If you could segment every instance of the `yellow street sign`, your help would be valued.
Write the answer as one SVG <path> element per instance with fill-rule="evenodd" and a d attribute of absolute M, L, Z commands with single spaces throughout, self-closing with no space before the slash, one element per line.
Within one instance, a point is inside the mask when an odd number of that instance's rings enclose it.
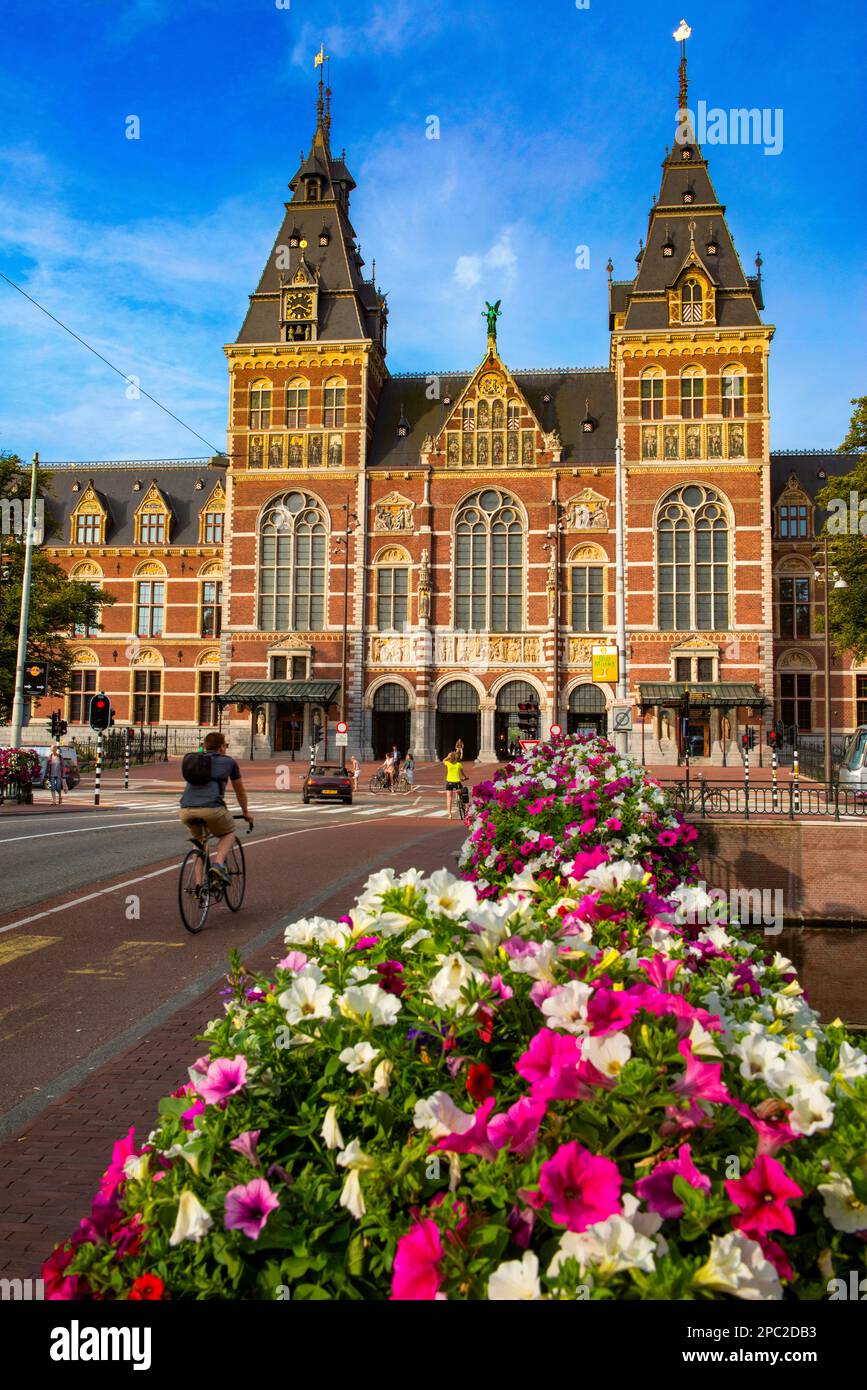
<path fill-rule="evenodd" d="M 592 681 L 616 682 L 619 676 L 618 663 L 618 653 L 616 648 L 596 647 L 592 649 Z"/>

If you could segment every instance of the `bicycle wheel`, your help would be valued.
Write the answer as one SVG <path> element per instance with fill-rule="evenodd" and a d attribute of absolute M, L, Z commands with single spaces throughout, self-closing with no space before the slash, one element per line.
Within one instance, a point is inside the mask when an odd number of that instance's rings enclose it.
<path fill-rule="evenodd" d="M 211 892 L 207 877 L 202 871 L 202 855 L 195 849 L 189 849 L 181 865 L 178 889 L 180 914 L 185 927 L 190 933 L 195 934 L 201 931 L 206 924 L 211 898 Z M 196 883 L 197 869 L 202 875 L 202 883 Z"/>
<path fill-rule="evenodd" d="M 229 880 L 224 889 L 224 899 L 229 910 L 237 912 L 241 906 L 245 895 L 246 877 L 244 854 L 240 842 L 236 840 L 225 862 L 229 875 Z"/>
<path fill-rule="evenodd" d="M 378 793 L 382 788 L 382 782 L 378 774 L 372 776 L 369 783 L 369 790 L 373 793 Z"/>
<path fill-rule="evenodd" d="M 408 794 L 411 788 L 410 785 L 405 776 L 402 775 L 398 777 L 395 786 L 395 792 L 398 794 Z"/>

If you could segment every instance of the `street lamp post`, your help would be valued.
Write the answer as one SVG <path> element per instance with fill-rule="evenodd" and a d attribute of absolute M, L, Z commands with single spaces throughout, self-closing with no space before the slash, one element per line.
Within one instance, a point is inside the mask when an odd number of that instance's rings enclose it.
<path fill-rule="evenodd" d="M 824 658 L 824 675 L 825 689 L 824 712 L 824 777 L 826 788 L 830 787 L 832 780 L 832 750 L 831 746 L 832 732 L 831 677 L 831 641 L 829 611 L 829 593 L 831 573 L 829 561 L 828 535 L 823 536 L 822 570 L 814 569 L 814 576 L 817 582 L 821 582 L 823 586 Z M 834 571 L 834 588 L 843 589 L 848 587 L 838 572 Z"/>
<path fill-rule="evenodd" d="M 553 713 L 552 723 L 556 724 L 560 722 L 559 696 L 560 690 L 560 664 L 559 655 L 560 633 L 560 535 L 563 529 L 563 506 L 556 498 L 552 498 L 551 504 L 555 518 L 548 530 L 547 540 L 543 544 L 543 548 L 549 556 L 550 564 L 550 582 L 552 586 L 553 610 Z"/>
<path fill-rule="evenodd" d="M 351 523 L 357 520 L 355 514 L 350 511 L 350 500 L 349 495 L 341 506 L 345 517 L 345 529 L 343 537 L 338 537 L 335 542 L 336 547 L 343 547 L 344 554 L 343 575 L 343 604 L 340 718 L 343 723 L 347 721 L 348 628 L 348 592 L 349 570 L 349 536 L 353 534 Z M 340 752 L 340 766 L 343 771 L 346 765 L 346 746 L 342 744 Z"/>
<path fill-rule="evenodd" d="M 33 540 L 35 525 L 37 478 L 38 472 L 38 453 L 34 453 L 32 463 L 29 508 L 25 522 L 25 550 L 16 663 L 16 670 L 11 727 L 11 738 L 10 747 L 15 748 L 20 745 L 24 705 L 24 682 L 29 624 Z"/>

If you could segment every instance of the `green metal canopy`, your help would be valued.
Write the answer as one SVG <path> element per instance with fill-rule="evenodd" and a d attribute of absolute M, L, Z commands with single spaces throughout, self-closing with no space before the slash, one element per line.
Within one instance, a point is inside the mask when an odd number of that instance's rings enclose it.
<path fill-rule="evenodd" d="M 217 696 L 217 703 L 222 706 L 233 704 L 250 706 L 271 702 L 285 702 L 316 705 L 326 707 L 331 704 L 339 689 L 339 683 L 331 681 L 301 680 L 242 680 L 234 683 L 228 691 Z"/>
<path fill-rule="evenodd" d="M 689 683 L 690 702 L 697 708 L 734 708 L 740 706 L 760 708 L 765 704 L 765 697 L 754 683 L 742 682 Z M 667 707 L 680 705 L 686 688 L 686 682 L 658 682 L 648 683 L 640 682 L 639 687 L 639 696 L 642 709 Z"/>

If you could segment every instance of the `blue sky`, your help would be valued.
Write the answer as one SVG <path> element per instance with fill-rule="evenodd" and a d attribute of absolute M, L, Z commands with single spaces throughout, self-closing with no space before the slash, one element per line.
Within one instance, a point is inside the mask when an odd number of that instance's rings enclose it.
<path fill-rule="evenodd" d="M 356 183 L 352 221 L 390 303 L 389 365 L 393 371 L 470 368 L 484 352 L 483 300 L 503 299 L 499 346 L 512 367 L 604 364 L 608 361 L 606 261 L 612 255 L 617 279 L 629 277 L 675 121 L 677 48 L 671 36 L 683 12 L 653 0 L 535 0 L 426 0 L 256 0 L 5 0 L 0 89 L 0 268 L 215 445 L 225 447 L 227 375 L 221 345 L 236 335 L 280 220 L 286 185 L 312 135 L 315 99 L 313 56 L 322 38 L 332 57 L 333 147 L 344 146 Z M 772 448 L 836 447 L 848 426 L 850 397 L 866 392 L 865 329 L 863 75 L 867 12 L 860 0 L 823 8 L 809 3 L 688 2 L 691 97 L 715 106 L 783 109 L 783 149 L 774 157 L 749 144 L 706 148 L 745 270 L 763 253 L 766 319 L 778 327 L 771 358 Z M 144 399 L 128 400 L 123 382 L 0 281 L 0 447 L 53 460 L 204 455 L 206 447 Z M 140 117 L 141 139 L 124 136 L 129 115 Z M 440 118 L 440 140 L 424 138 L 430 115 Z M 590 269 L 574 265 L 579 244 L 590 248 Z"/>

